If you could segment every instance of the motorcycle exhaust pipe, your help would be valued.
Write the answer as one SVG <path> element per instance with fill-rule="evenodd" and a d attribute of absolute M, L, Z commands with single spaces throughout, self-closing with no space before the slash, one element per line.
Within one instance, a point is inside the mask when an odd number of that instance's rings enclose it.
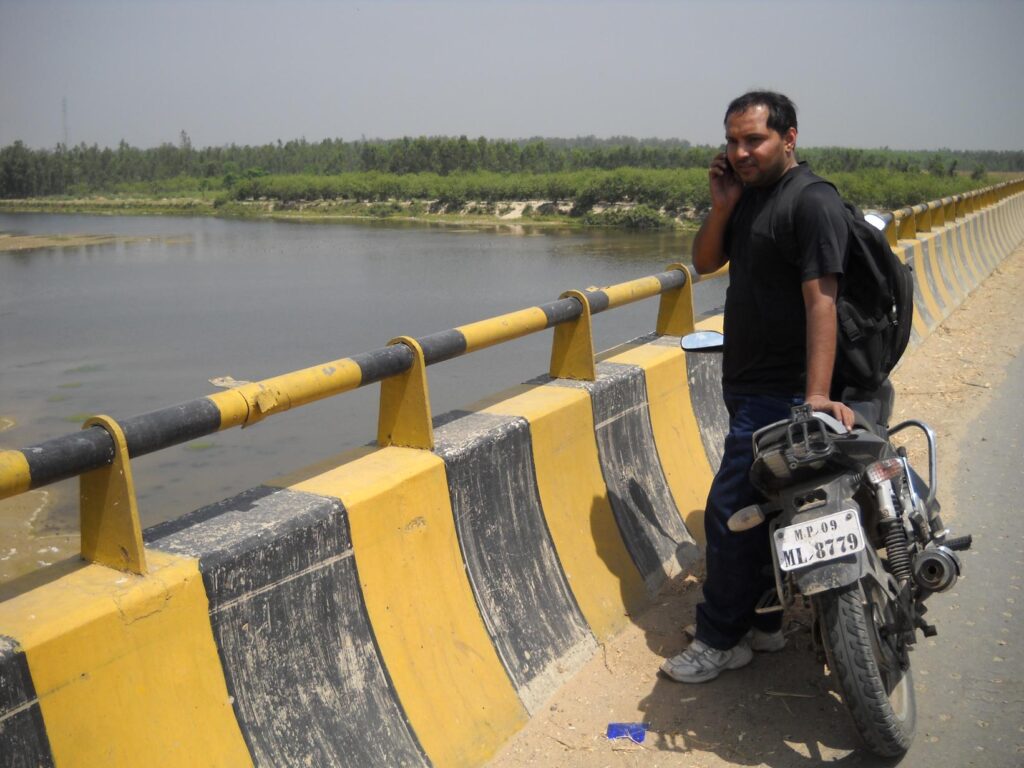
<path fill-rule="evenodd" d="M 915 555 L 912 568 L 913 578 L 920 587 L 930 592 L 942 592 L 947 590 L 955 584 L 961 572 L 960 562 L 954 552 L 945 546 L 923 550 Z"/>

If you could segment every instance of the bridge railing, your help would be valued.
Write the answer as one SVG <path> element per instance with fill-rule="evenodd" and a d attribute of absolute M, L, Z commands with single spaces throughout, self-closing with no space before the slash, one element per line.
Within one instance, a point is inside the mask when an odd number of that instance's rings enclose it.
<path fill-rule="evenodd" d="M 147 572 L 130 460 L 226 429 L 249 426 L 275 414 L 381 381 L 377 445 L 433 449 L 433 426 L 425 367 L 551 328 L 555 329 L 548 371 L 553 378 L 595 380 L 596 373 L 591 316 L 652 297 L 660 296 L 656 330 L 659 335 L 684 335 L 694 330 L 693 283 L 702 279 L 683 264 L 671 264 L 664 272 L 601 288 L 565 292 L 556 301 L 520 310 L 421 337 L 399 337 L 378 349 L 238 386 L 184 403 L 117 421 L 103 414 L 86 419 L 80 432 L 63 435 L 22 449 L 0 451 L 0 500 L 79 475 L 81 552 L 84 559 L 139 574 Z M 726 273 L 723 269 L 705 279 Z"/>
<path fill-rule="evenodd" d="M 994 204 L 1008 196 L 1024 190 L 1024 179 L 1019 179 L 953 196 L 892 211 L 892 220 L 887 224 L 886 233 L 891 245 L 896 245 L 899 239 L 915 239 L 920 232 L 927 232 Z"/>
<path fill-rule="evenodd" d="M 660 295 L 656 334 L 681 336 L 694 330 L 693 283 L 727 274 L 727 268 L 700 278 L 682 264 L 672 264 L 664 272 L 599 289 L 565 292 L 555 301 L 420 337 L 398 337 L 385 347 L 225 390 L 200 398 L 119 421 L 103 415 L 87 418 L 80 432 L 64 435 L 21 449 L 0 451 L 0 500 L 79 475 L 81 550 L 84 559 L 122 570 L 145 574 L 146 566 L 130 460 L 229 428 L 250 426 L 274 414 L 381 381 L 377 444 L 432 449 L 433 427 L 425 367 L 553 327 L 554 335 L 548 372 L 554 378 L 594 380 L 596 376 L 591 315 Z M 1018 180 L 885 214 L 887 236 L 892 244 L 976 211 L 1024 189 L 1024 180 Z"/>

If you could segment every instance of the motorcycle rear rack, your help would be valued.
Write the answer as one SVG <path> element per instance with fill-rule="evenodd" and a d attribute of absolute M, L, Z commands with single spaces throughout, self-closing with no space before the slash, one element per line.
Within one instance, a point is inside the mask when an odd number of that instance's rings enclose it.
<path fill-rule="evenodd" d="M 831 456 L 835 448 L 823 422 L 815 417 L 810 405 L 805 403 L 791 408 L 791 420 L 787 427 L 786 434 L 787 448 L 784 453 L 790 469 L 794 470 L 801 466 L 816 463 Z"/>

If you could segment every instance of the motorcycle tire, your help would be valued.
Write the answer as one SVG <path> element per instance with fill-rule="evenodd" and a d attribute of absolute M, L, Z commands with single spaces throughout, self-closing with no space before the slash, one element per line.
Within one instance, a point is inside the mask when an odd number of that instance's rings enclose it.
<path fill-rule="evenodd" d="M 841 696 L 854 721 L 856 729 L 871 751 L 883 757 L 896 757 L 905 754 L 913 741 L 916 724 L 916 706 L 911 667 L 901 670 L 891 648 L 882 641 L 877 629 L 878 605 L 869 597 L 866 606 L 856 584 L 844 589 L 822 593 L 814 597 L 829 666 L 837 682 Z"/>

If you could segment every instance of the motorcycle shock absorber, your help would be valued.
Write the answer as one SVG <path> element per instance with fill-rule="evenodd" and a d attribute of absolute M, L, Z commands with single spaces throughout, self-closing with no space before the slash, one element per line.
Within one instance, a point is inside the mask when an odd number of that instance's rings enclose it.
<path fill-rule="evenodd" d="M 904 584 L 912 577 L 912 567 L 906 531 L 901 520 L 897 518 L 884 519 L 880 524 L 884 527 L 884 537 L 886 553 L 890 571 L 900 585 Z"/>
<path fill-rule="evenodd" d="M 912 566 L 907 534 L 903 520 L 897 513 L 894 501 L 895 490 L 892 482 L 904 470 L 901 460 L 885 460 L 868 467 L 867 476 L 874 488 L 880 519 L 878 525 L 882 532 L 890 571 L 900 585 L 905 584 L 912 576 Z"/>

